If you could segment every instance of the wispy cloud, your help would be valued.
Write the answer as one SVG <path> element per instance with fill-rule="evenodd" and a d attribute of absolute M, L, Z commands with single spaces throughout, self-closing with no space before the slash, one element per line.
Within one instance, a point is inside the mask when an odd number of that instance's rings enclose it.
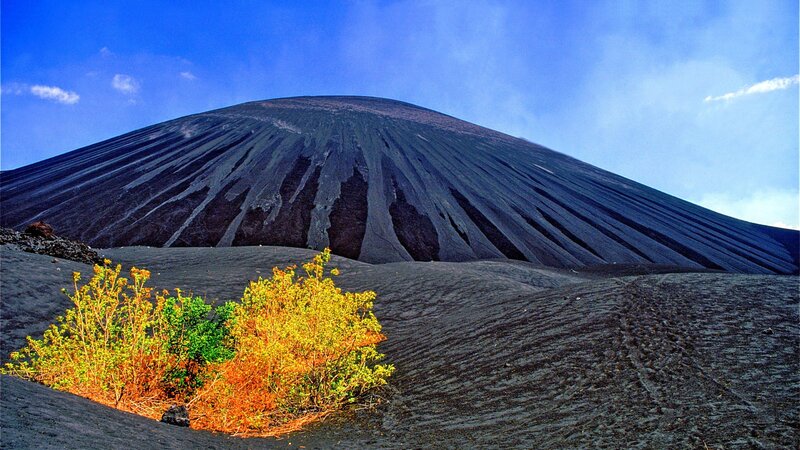
<path fill-rule="evenodd" d="M 800 229 L 800 193 L 795 189 L 780 189 L 768 188 L 756 191 L 747 196 L 738 196 L 725 193 L 712 193 L 703 195 L 696 203 L 700 205 L 726 215 L 757 223 L 785 228 Z"/>
<path fill-rule="evenodd" d="M 64 104 L 74 104 L 79 101 L 80 97 L 77 93 L 71 91 L 67 91 L 55 86 L 35 85 L 30 87 L 30 92 L 34 95 L 40 98 L 55 101 Z"/>
<path fill-rule="evenodd" d="M 80 100 L 80 96 L 76 92 L 68 91 L 56 86 L 38 85 L 31 85 L 23 83 L 9 83 L 3 85 L 0 91 L 4 95 L 20 95 L 31 94 L 42 99 L 54 101 L 58 103 L 71 105 L 76 103 Z"/>
<path fill-rule="evenodd" d="M 104 46 L 99 50 L 99 54 L 104 57 L 114 56 L 113 52 L 111 52 L 109 48 Z"/>
<path fill-rule="evenodd" d="M 800 230 L 800 226 L 787 224 L 781 221 L 777 221 L 772 224 L 772 226 L 781 228 L 797 230 Z"/>
<path fill-rule="evenodd" d="M 0 88 L 0 92 L 4 95 L 21 95 L 29 92 L 30 86 L 26 84 L 13 82 L 11 83 L 3 84 Z"/>
<path fill-rule="evenodd" d="M 705 102 L 722 101 L 727 101 L 742 96 L 769 92 L 773 91 L 786 89 L 800 82 L 800 75 L 795 75 L 791 77 L 775 78 L 764 81 L 745 87 L 734 92 L 727 93 L 719 96 L 707 96 L 704 100 Z"/>
<path fill-rule="evenodd" d="M 192 72 L 188 71 L 184 71 L 179 74 L 182 78 L 183 78 L 187 80 L 194 80 L 197 78 Z"/>
<path fill-rule="evenodd" d="M 134 94 L 138 92 L 140 88 L 140 83 L 134 78 L 128 75 L 122 74 L 115 74 L 112 80 L 112 87 L 117 90 L 125 94 Z"/>

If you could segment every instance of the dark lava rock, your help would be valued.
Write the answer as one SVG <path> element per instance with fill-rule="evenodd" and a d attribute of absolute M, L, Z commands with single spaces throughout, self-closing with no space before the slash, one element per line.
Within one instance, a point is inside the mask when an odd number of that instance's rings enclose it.
<path fill-rule="evenodd" d="M 9 228 L 0 228 L 0 245 L 11 245 L 27 252 L 51 256 L 89 264 L 103 264 L 103 259 L 86 244 L 58 237 L 50 233 L 47 237 L 40 235 L 32 234 L 50 230 L 51 233 L 53 229 L 42 222 L 37 222 L 45 227 L 30 225 L 24 234 Z M 36 230 L 33 233 L 29 232 L 30 229 Z"/>
<path fill-rule="evenodd" d="M 162 416 L 161 422 L 167 423 L 173 425 L 184 427 L 189 427 L 190 423 L 189 415 L 188 411 L 186 407 L 182 405 L 181 406 L 173 405 L 165 412 Z"/>
<path fill-rule="evenodd" d="M 2 172 L 0 179 L 0 226 L 19 228 L 47 213 L 47 220 L 63 235 L 99 247 L 136 246 L 192 247 L 205 246 L 276 245 L 318 249 L 330 246 L 335 254 L 374 263 L 420 260 L 461 261 L 506 258 L 561 268 L 611 264 L 658 265 L 748 273 L 797 273 L 800 233 L 741 221 L 716 213 L 584 163 L 547 148 L 420 107 L 392 100 L 366 97 L 297 97 L 247 103 L 157 124 L 21 168 Z"/>
<path fill-rule="evenodd" d="M 39 237 L 49 239 L 54 237 L 54 231 L 53 227 L 49 225 L 42 221 L 36 221 L 27 226 L 24 232 L 26 234 L 35 237 Z"/>

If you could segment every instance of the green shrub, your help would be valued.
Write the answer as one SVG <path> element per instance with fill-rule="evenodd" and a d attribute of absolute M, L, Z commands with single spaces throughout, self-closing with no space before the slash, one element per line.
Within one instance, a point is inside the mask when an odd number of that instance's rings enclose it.
<path fill-rule="evenodd" d="M 183 297 L 180 290 L 177 290 L 177 297 L 169 297 L 164 302 L 162 314 L 165 323 L 166 345 L 167 352 L 174 357 L 175 365 L 168 370 L 165 381 L 172 395 L 189 395 L 204 383 L 203 370 L 208 363 L 218 363 L 232 358 L 234 354 L 228 325 L 235 307 L 234 303 L 228 302 L 216 307 L 212 316 L 212 306 L 199 297 Z"/>

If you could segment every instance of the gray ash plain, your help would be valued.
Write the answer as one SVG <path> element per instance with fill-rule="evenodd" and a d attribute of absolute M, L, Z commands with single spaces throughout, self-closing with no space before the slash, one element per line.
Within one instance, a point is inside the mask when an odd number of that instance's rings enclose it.
<path fill-rule="evenodd" d="M 588 448 L 796 448 L 800 442 L 800 322 L 798 315 L 799 278 L 792 276 L 689 272 L 684 268 L 609 265 L 587 269 L 554 269 L 519 261 L 489 260 L 466 262 L 402 262 L 376 265 L 334 256 L 333 265 L 343 270 L 337 282 L 347 290 L 373 289 L 379 294 L 374 308 L 389 339 L 380 346 L 397 369 L 390 388 L 380 393 L 386 400 L 375 409 L 339 412 L 304 430 L 278 439 L 238 438 L 174 427 L 121 412 L 36 384 L 3 376 L 0 423 L 2 448 L 365 448 L 468 448 L 473 447 Z M 159 248 L 133 247 L 99 250 L 115 262 L 151 269 L 153 286 L 170 289 L 180 287 L 217 300 L 237 299 L 249 280 L 269 275 L 272 267 L 304 262 L 315 253 L 310 250 L 267 246 L 224 248 Z M 72 271 L 91 272 L 88 265 L 25 252 L 6 246 L 0 248 L 0 289 L 3 354 L 24 344 L 24 335 L 40 333 L 69 303 L 59 289 L 70 285 Z"/>

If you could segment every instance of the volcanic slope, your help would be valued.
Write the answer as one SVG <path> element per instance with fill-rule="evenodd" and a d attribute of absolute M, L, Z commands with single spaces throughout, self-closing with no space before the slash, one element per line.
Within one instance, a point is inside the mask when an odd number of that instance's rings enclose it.
<path fill-rule="evenodd" d="M 139 245 L 172 247 L 272 245 L 319 249 L 328 246 L 338 255 L 371 263 L 416 260 L 459 261 L 505 257 L 556 267 L 574 267 L 612 263 L 657 264 L 752 273 L 793 273 L 798 271 L 798 233 L 734 220 L 678 199 L 529 142 L 406 103 L 367 97 L 299 97 L 249 103 L 167 121 L 0 175 L 1 225 L 19 228 L 34 220 L 46 220 L 61 234 L 100 247 Z"/>

